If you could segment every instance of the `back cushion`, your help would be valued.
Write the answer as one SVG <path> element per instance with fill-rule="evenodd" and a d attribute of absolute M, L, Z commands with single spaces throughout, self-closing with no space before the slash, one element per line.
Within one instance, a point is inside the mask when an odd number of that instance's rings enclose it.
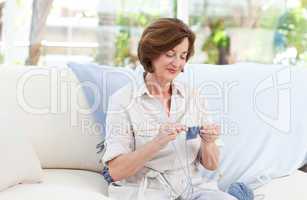
<path fill-rule="evenodd" d="M 239 63 L 233 65 L 221 66 L 199 65 L 190 65 L 184 73 L 188 82 L 198 88 L 200 92 L 208 101 L 208 110 L 211 117 L 215 122 L 221 124 L 221 137 L 224 145 L 221 149 L 221 154 L 220 171 L 224 174 L 218 183 L 222 189 L 226 189 L 232 183 L 238 181 L 242 181 L 255 188 L 267 182 L 271 179 L 289 174 L 302 165 L 307 151 L 307 113 L 305 107 L 307 100 L 307 84 L 306 80 L 307 74 L 307 69 L 303 67 L 288 67 L 276 65 L 265 65 L 253 63 Z M 208 174 L 214 176 L 217 174 Z"/>
<path fill-rule="evenodd" d="M 135 73 L 142 73 L 139 67 L 137 70 L 132 70 L 129 68 L 103 66 L 92 63 L 69 63 L 68 67 L 72 69 L 78 79 L 83 86 L 82 89 L 89 105 L 93 110 L 93 115 L 98 124 L 100 124 L 102 129 L 101 131 L 103 136 L 105 136 L 105 124 L 107 108 L 108 108 L 109 98 L 113 93 L 122 87 L 135 80 Z"/>
<path fill-rule="evenodd" d="M 96 145 L 103 140 L 101 124 L 97 123 L 93 116 L 82 89 L 82 86 L 72 71 L 66 67 L 56 67 L 50 68 L 38 67 L 0 66 L 0 91 L 1 95 L 0 114 L 0 133 L 22 133 L 29 137 L 40 160 L 43 168 L 66 168 L 90 170 L 100 172 L 103 165 L 99 162 L 101 156 L 96 153 Z"/>

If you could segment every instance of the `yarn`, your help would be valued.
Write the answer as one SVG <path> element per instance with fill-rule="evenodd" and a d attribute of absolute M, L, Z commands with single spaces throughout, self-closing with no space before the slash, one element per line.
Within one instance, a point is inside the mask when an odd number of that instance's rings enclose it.
<path fill-rule="evenodd" d="M 228 190 L 228 193 L 235 197 L 239 200 L 254 200 L 254 194 L 252 190 L 245 184 L 241 182 L 236 182 L 231 184 Z"/>
<path fill-rule="evenodd" d="M 199 133 L 200 133 L 200 129 L 202 128 L 199 127 L 188 127 L 188 129 L 186 133 L 186 140 L 188 140 L 196 138 Z"/>

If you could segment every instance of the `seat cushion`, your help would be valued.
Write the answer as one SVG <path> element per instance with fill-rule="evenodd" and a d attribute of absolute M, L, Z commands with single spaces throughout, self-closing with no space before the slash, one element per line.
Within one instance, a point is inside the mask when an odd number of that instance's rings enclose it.
<path fill-rule="evenodd" d="M 104 180 L 101 174 L 82 170 L 49 169 L 47 170 L 43 170 L 43 179 L 42 183 L 34 184 L 21 184 L 10 188 L 0 193 L 0 200 L 25 200 L 23 199 L 31 200 L 65 200 L 70 199 L 79 200 L 83 199 L 85 200 L 89 199 L 94 200 L 104 200 L 108 199 L 106 196 L 107 184 Z"/>
<path fill-rule="evenodd" d="M 266 185 L 263 186 L 255 190 L 255 195 L 260 198 L 260 197 L 264 197 L 260 199 L 271 200 L 300 200 L 307 199 L 307 192 L 306 188 L 307 182 L 307 173 L 300 171 L 296 171 L 296 172 L 289 176 L 284 177 L 276 179 L 275 179 Z"/>
<path fill-rule="evenodd" d="M 0 191 L 8 188 L 8 187 L 16 185 L 20 183 L 31 183 L 40 182 L 43 174 L 40 162 L 30 142 L 21 134 L 13 134 L 9 132 L 0 132 L 0 156 L 1 160 L 0 169 Z"/>

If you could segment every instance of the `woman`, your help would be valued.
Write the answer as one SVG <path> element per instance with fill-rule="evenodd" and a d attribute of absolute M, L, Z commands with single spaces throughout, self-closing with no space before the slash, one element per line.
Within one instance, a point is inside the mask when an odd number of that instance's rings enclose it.
<path fill-rule="evenodd" d="M 204 124 L 206 117 L 204 110 L 204 101 L 195 90 L 178 83 L 175 79 L 184 69 L 185 65 L 194 52 L 194 45 L 195 35 L 181 20 L 169 18 L 161 18 L 154 22 L 145 29 L 140 40 L 138 48 L 138 57 L 145 70 L 144 76 L 140 77 L 135 88 L 132 84 L 121 89 L 111 97 L 110 102 L 107 123 L 106 151 L 103 158 L 105 164 L 104 175 L 108 182 L 115 182 L 109 186 L 110 197 L 124 199 L 183 199 L 234 200 L 235 198 L 215 188 L 210 188 L 209 184 L 201 178 L 199 173 L 201 166 L 210 171 L 218 169 L 219 151 L 215 143 L 219 133 L 219 127 L 213 124 Z M 186 140 L 186 129 L 191 126 L 202 126 L 200 133 L 197 137 Z"/>

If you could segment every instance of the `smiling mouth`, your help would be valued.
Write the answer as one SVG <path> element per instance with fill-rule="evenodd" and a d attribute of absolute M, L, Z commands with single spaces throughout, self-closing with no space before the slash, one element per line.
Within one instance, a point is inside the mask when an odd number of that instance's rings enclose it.
<path fill-rule="evenodd" d="M 173 74 L 176 73 L 177 70 L 173 69 L 167 69 L 169 72 Z"/>

